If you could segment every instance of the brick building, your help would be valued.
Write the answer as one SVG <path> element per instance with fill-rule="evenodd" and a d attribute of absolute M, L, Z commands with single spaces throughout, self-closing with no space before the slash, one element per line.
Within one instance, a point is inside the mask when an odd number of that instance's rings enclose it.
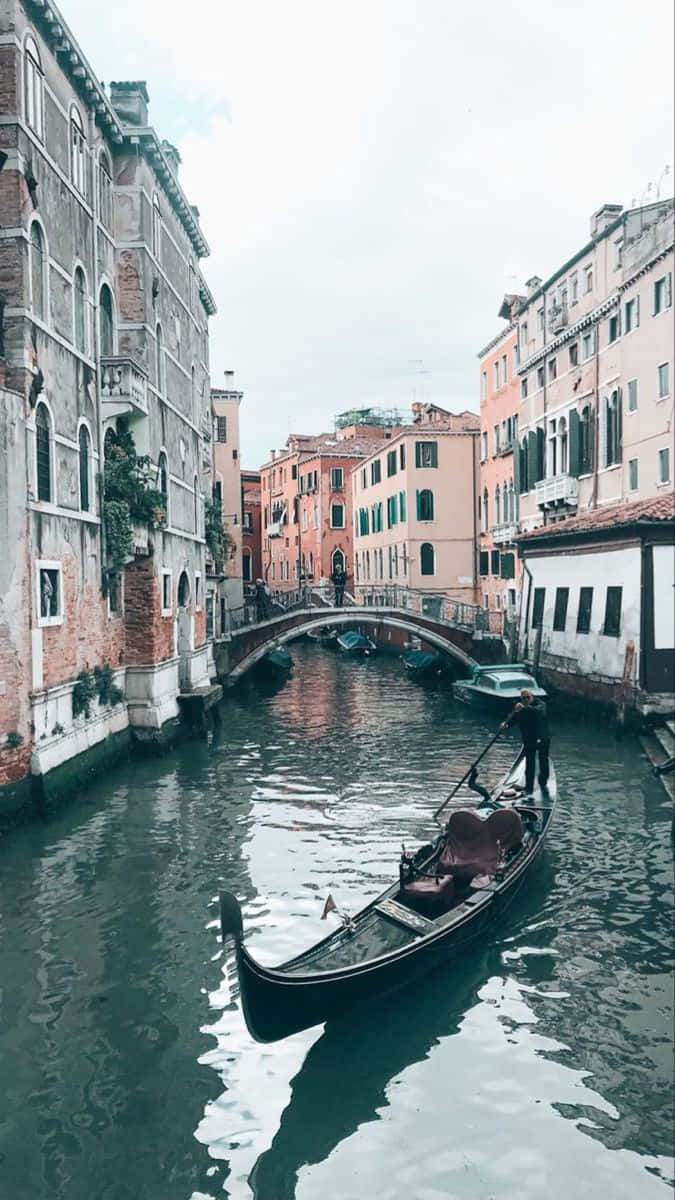
<path fill-rule="evenodd" d="M 254 583 L 256 579 L 261 578 L 263 570 L 262 561 L 261 492 L 260 471 L 241 471 L 242 500 L 242 575 L 244 588 Z"/>
<path fill-rule="evenodd" d="M 0 483 L 0 782 L 21 777 L 29 767 L 40 776 L 129 725 L 152 737 L 177 714 L 177 691 L 208 679 L 204 602 L 205 552 L 203 498 L 211 493 L 211 412 L 207 318 L 216 310 L 198 263 L 209 252 L 194 209 L 179 182 L 180 156 L 148 125 L 148 97 L 144 82 L 114 82 L 106 93 L 52 0 L 37 4 L 0 0 L 0 89 L 2 100 L 0 195 L 1 447 L 9 466 Z M 133 502 L 125 509 L 111 481 L 122 460 L 132 470 Z M 108 667 L 126 699 L 110 704 L 110 680 L 100 686 L 102 667 Z"/>

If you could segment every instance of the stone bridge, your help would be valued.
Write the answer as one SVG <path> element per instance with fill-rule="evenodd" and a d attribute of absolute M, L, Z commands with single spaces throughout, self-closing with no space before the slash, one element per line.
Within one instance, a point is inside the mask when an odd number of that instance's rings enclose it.
<path fill-rule="evenodd" d="M 384 628 L 400 630 L 423 641 L 456 661 L 468 673 L 477 662 L 470 652 L 474 650 L 473 629 L 454 626 L 445 620 L 399 607 L 365 607 L 353 606 L 345 609 L 323 608 L 304 608 L 234 630 L 229 637 L 216 643 L 215 654 L 218 679 L 228 685 L 232 685 L 247 672 L 273 647 L 296 639 L 310 631 L 325 627 L 345 626 L 367 632 L 367 627 Z"/>

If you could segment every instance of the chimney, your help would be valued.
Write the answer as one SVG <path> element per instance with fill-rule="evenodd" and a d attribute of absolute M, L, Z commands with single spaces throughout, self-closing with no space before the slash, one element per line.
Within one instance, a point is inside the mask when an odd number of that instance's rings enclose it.
<path fill-rule="evenodd" d="M 614 204 L 605 204 L 591 216 L 590 223 L 590 231 L 592 239 L 597 236 L 617 219 L 623 210 L 623 206 Z"/>
<path fill-rule="evenodd" d="M 541 278 L 535 275 L 526 281 L 527 295 L 529 297 L 537 291 L 542 282 Z"/>
<path fill-rule="evenodd" d="M 110 101 L 113 108 L 123 123 L 143 127 L 148 125 L 148 107 L 149 99 L 145 81 L 118 81 L 110 83 Z"/>
<path fill-rule="evenodd" d="M 182 160 L 178 149 L 167 140 L 163 138 L 161 147 L 165 157 L 169 163 L 171 169 L 174 176 L 178 177 L 179 169 Z"/>

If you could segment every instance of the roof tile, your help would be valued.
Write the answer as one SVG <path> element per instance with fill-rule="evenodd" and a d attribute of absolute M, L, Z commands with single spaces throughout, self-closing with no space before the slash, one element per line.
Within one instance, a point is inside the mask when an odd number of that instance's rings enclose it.
<path fill-rule="evenodd" d="M 536 539 L 563 536 L 569 534 L 591 532 L 612 527 L 631 525 L 643 521 L 673 521 L 675 517 L 675 493 L 671 492 L 666 495 L 616 505 L 606 506 L 580 513 L 561 522 L 540 527 L 520 536 L 518 541 L 528 543 Z"/>

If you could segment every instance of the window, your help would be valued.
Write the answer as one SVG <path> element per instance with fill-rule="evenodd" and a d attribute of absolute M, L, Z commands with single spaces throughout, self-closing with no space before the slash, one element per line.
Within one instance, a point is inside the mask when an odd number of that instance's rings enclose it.
<path fill-rule="evenodd" d="M 554 381 L 557 377 L 557 359 L 554 357 L 549 360 L 548 365 L 548 375 L 549 381 Z"/>
<path fill-rule="evenodd" d="M 74 328 L 74 345 L 84 355 L 87 349 L 86 340 L 86 283 L 83 270 L 78 266 L 75 270 L 73 284 Z"/>
<path fill-rule="evenodd" d="M 593 440 L 592 411 L 590 405 L 586 405 L 582 411 L 580 419 L 579 432 L 579 475 L 590 474 L 593 468 Z"/>
<path fill-rule="evenodd" d="M 537 310 L 537 328 L 539 332 L 543 332 L 544 328 L 544 310 L 543 306 Z"/>
<path fill-rule="evenodd" d="M 155 383 L 156 389 L 160 392 L 164 392 L 164 366 L 163 343 L 161 324 L 158 323 L 156 327 L 155 344 Z"/>
<path fill-rule="evenodd" d="M 393 495 L 387 499 L 387 527 L 390 529 L 398 523 L 398 509 L 397 496 Z"/>
<path fill-rule="evenodd" d="M 578 366 L 578 342 L 575 342 L 570 345 L 568 350 L 569 358 L 569 365 L 571 368 Z"/>
<path fill-rule="evenodd" d="M 501 553 L 500 566 L 500 575 L 502 579 L 511 579 L 515 577 L 515 556 L 513 552 Z"/>
<path fill-rule="evenodd" d="M 497 455 L 500 453 L 500 428 L 498 424 L 493 427 L 493 434 L 494 454 Z"/>
<path fill-rule="evenodd" d="M 488 551 L 479 551 L 479 573 L 481 577 L 487 577 L 489 573 L 489 555 Z"/>
<path fill-rule="evenodd" d="M 303 508 L 301 515 L 301 529 L 303 532 L 306 531 L 308 527 L 307 522 L 307 509 Z"/>
<path fill-rule="evenodd" d="M 424 576 L 433 576 L 435 573 L 435 552 L 432 543 L 422 543 L 420 551 L 420 573 Z"/>
<path fill-rule="evenodd" d="M 488 436 L 487 431 L 483 431 L 481 435 L 481 461 L 486 461 L 488 456 Z"/>
<path fill-rule="evenodd" d="M 621 405 L 619 392 L 616 388 L 605 401 L 605 466 L 608 467 L 619 463 L 621 459 Z"/>
<path fill-rule="evenodd" d="M 507 384 L 507 358 L 506 354 L 502 354 L 502 380 L 503 384 Z"/>
<path fill-rule="evenodd" d="M 367 471 L 365 467 L 361 474 L 361 481 L 362 489 L 366 489 L 368 486 L 368 480 Z"/>
<path fill-rule="evenodd" d="M 194 579 L 195 609 L 200 611 L 202 604 L 202 590 L 201 572 L 195 572 Z M 249 556 L 249 575 L 250 573 L 250 554 Z"/>
<path fill-rule="evenodd" d="M 100 345 L 102 356 L 112 356 L 114 352 L 114 333 L 113 302 L 111 290 L 107 285 L 103 284 L 100 290 L 99 309 Z"/>
<path fill-rule="evenodd" d="M 293 480 L 297 480 L 297 464 L 293 464 L 291 468 L 291 477 Z"/>
<path fill-rule="evenodd" d="M 399 450 L 399 465 L 401 471 L 405 469 L 406 458 L 405 455 L 405 444 L 401 443 Z"/>
<path fill-rule="evenodd" d="M 406 494 L 404 490 L 399 493 L 399 516 L 402 523 L 406 521 Z"/>
<path fill-rule="evenodd" d="M 523 349 L 527 347 L 528 335 L 528 329 L 527 322 L 523 322 L 520 326 L 520 345 Z"/>
<path fill-rule="evenodd" d="M 619 338 L 621 330 L 620 327 L 620 316 L 618 313 L 611 316 L 608 323 L 608 341 L 610 345 Z"/>
<path fill-rule="evenodd" d="M 159 489 L 163 496 L 168 519 L 169 480 L 168 463 L 166 453 L 162 451 L 159 456 L 158 463 L 158 483 Z"/>
<path fill-rule="evenodd" d="M 630 491 L 636 491 L 638 488 L 638 459 L 631 459 L 628 463 L 628 469 L 629 481 L 628 485 Z"/>
<path fill-rule="evenodd" d="M 318 506 L 316 503 L 313 505 L 312 516 L 312 525 L 313 529 L 318 530 L 319 526 L 319 513 Z"/>
<path fill-rule="evenodd" d="M 500 365 L 498 360 L 493 364 L 494 386 L 495 390 L 500 388 Z"/>
<path fill-rule="evenodd" d="M 252 513 L 248 510 L 244 510 L 243 515 L 243 521 L 242 528 L 244 533 L 253 533 Z"/>
<path fill-rule="evenodd" d="M 201 532 L 200 512 L 201 510 L 201 493 L 198 476 L 195 473 L 193 480 L 193 503 L 194 509 L 193 514 L 194 534 L 199 536 Z"/>
<path fill-rule="evenodd" d="M 654 283 L 653 288 L 653 314 L 657 315 L 672 306 L 672 275 L 670 272 Z"/>
<path fill-rule="evenodd" d="M 487 489 L 485 489 L 483 493 L 483 505 L 482 528 L 483 532 L 487 533 L 489 529 L 489 501 Z"/>
<path fill-rule="evenodd" d="M 500 573 L 500 551 L 494 548 L 490 553 L 490 566 L 491 574 L 496 577 L 499 577 Z"/>
<path fill-rule="evenodd" d="M 85 157 L 85 140 L 82 119 L 78 110 L 73 106 L 70 116 L 70 156 L 71 178 L 72 182 L 79 192 L 84 196 L 86 192 Z"/>
<path fill-rule="evenodd" d="M 335 491 L 339 491 L 343 490 L 344 484 L 343 468 L 331 468 L 331 490 Z"/>
<path fill-rule="evenodd" d="M 669 376 L 669 364 L 668 362 L 658 365 L 658 398 L 661 399 L 667 397 L 670 391 Z"/>
<path fill-rule="evenodd" d="M 344 529 L 344 505 L 340 504 L 331 504 L 331 528 L 338 529 Z"/>
<path fill-rule="evenodd" d="M 554 612 L 553 625 L 553 631 L 564 632 L 566 625 L 569 591 L 569 587 L 557 587 L 556 591 Z"/>
<path fill-rule="evenodd" d="M 433 492 L 429 489 L 423 489 L 417 493 L 417 519 L 420 521 L 434 521 L 434 499 Z"/>
<path fill-rule="evenodd" d="M 527 398 L 528 392 L 528 380 L 527 376 L 521 380 L 521 399 Z"/>
<path fill-rule="evenodd" d="M 591 264 L 584 269 L 584 290 L 586 294 L 592 292 L 593 288 L 593 268 Z"/>
<path fill-rule="evenodd" d="M 112 232 L 112 175 L 109 158 L 105 152 L 101 151 L 99 158 L 98 181 L 99 219 L 106 229 Z"/>
<path fill-rule="evenodd" d="M 543 364 L 537 368 L 537 388 L 543 388 L 545 381 L 545 370 Z"/>
<path fill-rule="evenodd" d="M 481 377 L 481 398 L 486 400 L 487 396 L 487 372 L 482 370 Z"/>
<path fill-rule="evenodd" d="M 159 263 L 161 260 L 161 213 L 158 196 L 154 194 L 152 204 L 152 250 L 155 258 Z"/>
<path fill-rule="evenodd" d="M 627 387 L 628 412 L 636 411 L 638 407 L 638 379 L 628 380 Z"/>
<path fill-rule="evenodd" d="M 424 442 L 415 442 L 416 468 L 437 468 L 438 464 L 438 447 L 436 442 L 424 441 Z"/>
<path fill-rule="evenodd" d="M 33 221 L 30 231 L 30 268 L 31 290 L 31 305 L 33 314 L 41 320 L 45 320 L 46 314 L 46 298 L 45 277 L 46 257 L 44 240 L 40 226 L 37 221 Z"/>
<path fill-rule="evenodd" d="M 369 514 L 367 509 L 361 508 L 359 511 L 359 532 L 360 536 L 366 536 L 369 532 Z"/>
<path fill-rule="evenodd" d="M 570 300 L 571 304 L 576 304 L 578 301 L 578 276 L 576 272 L 570 277 L 569 286 L 570 284 Z"/>
<path fill-rule="evenodd" d="M 595 346 L 594 330 L 591 331 L 583 335 L 582 342 L 582 352 L 583 360 L 586 361 L 593 355 Z"/>
<path fill-rule="evenodd" d="M 108 612 L 109 616 L 118 616 L 122 614 L 122 585 L 123 575 L 117 574 L 113 574 L 108 579 Z"/>
<path fill-rule="evenodd" d="M 387 453 L 387 476 L 390 477 L 394 476 L 397 472 L 397 453 L 395 448 Z"/>
<path fill-rule="evenodd" d="M 172 610 L 172 574 L 171 570 L 163 569 L 161 575 L 161 586 L 162 606 L 161 615 L 165 616 L 171 614 Z"/>
<path fill-rule="evenodd" d="M 577 619 L 576 632 L 582 634 L 588 634 L 590 631 L 593 595 L 593 587 L 580 587 L 579 604 Z"/>
<path fill-rule="evenodd" d="M 215 616 L 214 593 L 210 590 L 206 596 L 205 605 L 205 630 L 207 639 L 213 639 L 215 630 Z"/>
<path fill-rule="evenodd" d="M 613 269 L 618 270 L 622 264 L 622 259 L 623 239 L 621 238 L 615 240 L 613 246 L 614 253 L 613 264 Z"/>
<path fill-rule="evenodd" d="M 381 460 L 377 459 L 371 463 L 371 483 L 374 485 L 381 481 Z"/>
<path fill-rule="evenodd" d="M 558 423 L 557 433 L 558 445 L 558 471 L 562 474 L 566 474 L 568 469 L 568 437 L 567 422 L 565 417 L 561 417 Z"/>
<path fill-rule="evenodd" d="M 373 533 L 380 532 L 382 531 L 383 523 L 383 512 L 382 503 L 378 502 L 372 506 L 371 513 L 371 529 Z"/>
<path fill-rule="evenodd" d="M 639 297 L 635 297 L 625 303 L 624 310 L 624 332 L 627 334 L 639 326 Z"/>
<path fill-rule="evenodd" d="M 47 560 L 38 560 L 37 565 L 36 578 L 38 590 L 38 623 L 40 627 L 57 625 L 63 623 L 63 605 L 61 564 Z"/>
<path fill-rule="evenodd" d="M 42 139 L 44 132 L 43 81 L 39 52 L 33 37 L 27 36 L 24 45 L 24 108 L 26 124 Z"/>
<path fill-rule="evenodd" d="M 35 426 L 36 430 L 36 469 L 37 497 L 38 501 L 52 502 L 52 476 L 51 453 L 52 440 L 51 421 L 49 411 L 44 403 L 39 403 L 36 410 Z"/>
<path fill-rule="evenodd" d="M 546 588 L 534 588 L 532 616 L 532 629 L 541 629 L 543 622 Z"/>
<path fill-rule="evenodd" d="M 611 586 L 607 588 L 605 614 L 603 629 L 602 631 L 604 636 L 618 637 L 620 632 L 622 596 L 622 587 Z"/>
<path fill-rule="evenodd" d="M 497 526 L 500 524 L 501 502 L 501 490 L 499 485 L 497 485 L 495 491 L 495 523 Z"/>
<path fill-rule="evenodd" d="M 80 509 L 86 512 L 90 511 L 90 475 L 91 453 L 91 441 L 89 433 L 85 425 L 81 425 L 78 436 L 79 458 L 79 477 Z"/>
<path fill-rule="evenodd" d="M 658 451 L 659 477 L 659 484 L 670 483 L 670 448 L 663 448 Z"/>

